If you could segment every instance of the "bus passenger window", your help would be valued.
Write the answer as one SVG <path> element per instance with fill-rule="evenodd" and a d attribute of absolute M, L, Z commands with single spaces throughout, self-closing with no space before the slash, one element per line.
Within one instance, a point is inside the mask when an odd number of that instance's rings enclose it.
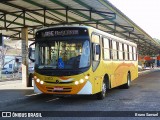
<path fill-rule="evenodd" d="M 122 43 L 119 43 L 119 60 L 123 60 L 123 54 Z"/>
<path fill-rule="evenodd" d="M 117 60 L 117 45 L 116 41 L 112 41 L 112 49 L 113 59 L 116 60 Z"/>
<path fill-rule="evenodd" d="M 136 47 L 133 47 L 133 56 L 134 58 L 132 59 L 137 60 L 136 49 Z"/>
<path fill-rule="evenodd" d="M 130 60 L 133 60 L 133 55 L 132 52 L 133 54 L 132 47 L 132 46 L 129 46 L 129 56 Z"/>
<path fill-rule="evenodd" d="M 93 56 L 94 54 L 94 59 L 92 60 L 96 61 L 99 61 L 100 57 L 100 45 L 96 45 L 98 44 L 94 45 L 94 46 L 93 50 L 94 48 L 93 52 L 94 50 Z"/>
<path fill-rule="evenodd" d="M 128 60 L 128 48 L 126 44 L 124 44 L 124 55 L 125 59 L 123 60 Z"/>
<path fill-rule="evenodd" d="M 109 40 L 107 38 L 103 38 L 103 59 L 105 60 L 110 59 L 110 53 L 109 44 Z"/>
<path fill-rule="evenodd" d="M 93 51 L 92 56 L 93 60 L 92 65 L 92 69 L 94 72 L 97 68 L 100 62 L 100 50 L 101 52 L 100 45 L 100 36 L 98 35 L 92 34 L 92 53 Z"/>

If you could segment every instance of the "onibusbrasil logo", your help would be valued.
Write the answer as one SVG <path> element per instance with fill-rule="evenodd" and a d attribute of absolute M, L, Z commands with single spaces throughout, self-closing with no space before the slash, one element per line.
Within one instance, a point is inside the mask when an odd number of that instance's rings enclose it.
<path fill-rule="evenodd" d="M 42 117 L 42 114 L 39 112 L 2 112 L 2 117 L 6 118 L 15 117 L 21 118 L 20 117 L 22 118 L 25 117 Z"/>

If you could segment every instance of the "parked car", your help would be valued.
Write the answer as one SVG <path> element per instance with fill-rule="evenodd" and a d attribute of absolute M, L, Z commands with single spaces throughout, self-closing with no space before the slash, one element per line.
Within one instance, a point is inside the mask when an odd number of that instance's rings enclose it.
<path fill-rule="evenodd" d="M 2 68 L 2 74 L 7 74 L 15 72 L 10 68 Z"/>

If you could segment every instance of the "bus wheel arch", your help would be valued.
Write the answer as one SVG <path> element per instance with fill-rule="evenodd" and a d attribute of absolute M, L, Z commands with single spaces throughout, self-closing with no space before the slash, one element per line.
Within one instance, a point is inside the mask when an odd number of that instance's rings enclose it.
<path fill-rule="evenodd" d="M 106 74 L 103 79 L 102 86 L 102 92 L 101 90 L 98 94 L 97 92 L 97 99 L 100 100 L 104 99 L 106 97 L 106 93 L 109 88 L 110 88 L 109 76 Z"/>
<path fill-rule="evenodd" d="M 106 84 L 106 86 L 107 90 L 111 88 L 111 85 L 109 79 L 109 75 L 107 74 L 105 74 L 104 79 L 103 79 Z"/>

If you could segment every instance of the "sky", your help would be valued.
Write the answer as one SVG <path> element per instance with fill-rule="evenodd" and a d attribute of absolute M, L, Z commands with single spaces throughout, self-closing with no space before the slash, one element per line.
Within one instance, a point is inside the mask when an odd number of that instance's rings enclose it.
<path fill-rule="evenodd" d="M 123 13 L 129 18 L 136 24 L 141 28 L 153 38 L 155 38 L 160 39 L 160 0 L 107 0 L 110 2 Z"/>

